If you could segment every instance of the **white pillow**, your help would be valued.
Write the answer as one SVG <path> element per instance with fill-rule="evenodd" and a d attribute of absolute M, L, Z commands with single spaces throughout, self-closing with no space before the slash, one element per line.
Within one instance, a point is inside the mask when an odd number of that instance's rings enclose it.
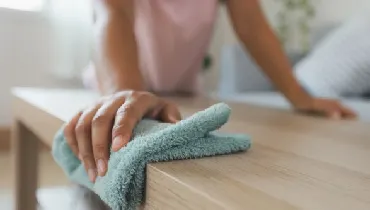
<path fill-rule="evenodd" d="M 370 16 L 362 15 L 354 18 L 332 32 L 320 43 L 316 47 L 308 56 L 296 64 L 295 69 L 295 74 L 298 79 L 305 88 L 314 95 L 324 97 L 337 97 L 351 95 L 361 95 L 370 92 Z"/>
<path fill-rule="evenodd" d="M 272 90 L 273 87 L 269 80 L 263 73 L 260 68 L 251 57 L 241 44 L 236 43 L 234 44 L 226 45 L 222 48 L 220 65 L 219 86 L 219 93 L 223 95 L 228 95 L 242 92 L 251 91 Z"/>

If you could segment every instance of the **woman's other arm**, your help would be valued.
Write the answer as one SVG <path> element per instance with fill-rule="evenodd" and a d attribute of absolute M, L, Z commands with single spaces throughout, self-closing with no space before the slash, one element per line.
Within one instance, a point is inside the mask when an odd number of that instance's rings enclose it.
<path fill-rule="evenodd" d="M 334 100 L 315 98 L 308 94 L 299 84 L 295 78 L 290 63 L 283 50 L 279 41 L 266 21 L 258 0 L 227 0 L 226 3 L 235 31 L 239 38 L 250 53 L 256 62 L 279 90 L 280 90 L 296 109 L 325 115 L 334 118 L 341 118 L 354 117 L 355 115 L 352 111 L 343 106 L 338 102 Z"/>

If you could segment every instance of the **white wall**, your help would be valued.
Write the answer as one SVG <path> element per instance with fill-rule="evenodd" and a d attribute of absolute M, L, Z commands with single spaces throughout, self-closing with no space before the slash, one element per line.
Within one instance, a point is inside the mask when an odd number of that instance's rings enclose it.
<path fill-rule="evenodd" d="M 318 6 L 317 11 L 315 25 L 318 26 L 323 25 L 321 24 L 339 23 L 345 20 L 353 15 L 357 13 L 364 12 L 370 12 L 370 0 L 313 0 L 317 2 Z"/>
<path fill-rule="evenodd" d="M 50 26 L 45 19 L 33 13 L 22 12 L 5 9 L 1 9 L 0 12 L 0 126 L 9 125 L 11 118 L 11 100 L 10 89 L 14 86 L 28 86 L 51 87 L 76 87 L 80 85 L 76 82 L 69 82 L 59 81 L 51 76 L 52 63 L 50 60 L 54 51 L 53 46 L 52 31 Z"/>
<path fill-rule="evenodd" d="M 312 24 L 313 29 L 338 24 L 355 14 L 361 12 L 370 12 L 370 0 L 312 0 L 316 6 L 316 16 Z M 208 92 L 215 90 L 217 88 L 219 64 L 219 55 L 224 45 L 229 44 L 236 43 L 237 39 L 234 33 L 228 18 L 227 12 L 225 8 L 220 8 L 219 15 L 214 37 L 210 49 L 212 55 L 214 55 L 216 61 L 211 71 L 206 74 L 206 84 Z M 278 6 L 275 0 L 260 0 L 267 19 L 273 27 L 275 24 L 275 16 L 277 13 Z"/>

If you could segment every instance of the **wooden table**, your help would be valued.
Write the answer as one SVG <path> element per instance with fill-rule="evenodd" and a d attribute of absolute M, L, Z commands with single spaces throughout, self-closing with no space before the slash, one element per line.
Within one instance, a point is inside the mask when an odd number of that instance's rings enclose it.
<path fill-rule="evenodd" d="M 176 210 L 187 209 L 239 209 L 264 210 L 307 209 L 318 210 L 322 209 L 335 210 L 345 209 L 370 210 L 370 124 L 353 121 L 332 121 L 298 115 L 285 111 L 246 105 L 229 103 L 233 110 L 229 123 L 221 129 L 224 131 L 250 134 L 253 138 L 253 146 L 249 152 L 240 154 L 201 159 L 152 164 L 148 166 L 146 209 Z M 59 127 L 77 111 L 96 100 L 97 95 L 85 91 L 62 90 L 14 89 L 14 139 L 13 150 L 16 163 L 16 210 L 33 210 L 36 203 L 35 194 L 37 187 L 37 145 L 39 141 L 51 146 L 53 136 Z M 216 102 L 205 98 L 188 99 L 172 99 L 179 104 L 183 114 L 187 116 Z"/>

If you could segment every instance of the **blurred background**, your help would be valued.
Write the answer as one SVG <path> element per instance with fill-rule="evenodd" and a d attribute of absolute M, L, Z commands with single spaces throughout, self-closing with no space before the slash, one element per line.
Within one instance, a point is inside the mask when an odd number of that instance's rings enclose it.
<path fill-rule="evenodd" d="M 260 0 L 266 16 L 282 42 L 294 68 L 295 74 L 305 87 L 315 95 L 339 98 L 360 114 L 360 120 L 370 121 L 370 103 L 368 98 L 370 91 L 370 18 L 370 0 Z M 83 88 L 81 74 L 88 64 L 91 56 L 92 14 L 90 0 L 0 0 L 0 148 L 9 148 L 9 128 L 11 124 L 11 88 L 15 86 L 59 88 Z M 209 50 L 206 68 L 203 74 L 205 85 L 204 92 L 214 97 L 269 106 L 285 108 L 289 106 L 285 100 L 272 86 L 238 42 L 228 19 L 225 8 L 220 6 L 214 35 Z M 10 159 L 0 152 L 0 166 L 6 165 Z M 6 176 L 0 184 L 0 191 L 9 186 Z M 58 168 L 52 177 L 63 177 Z M 45 159 L 41 164 L 50 164 L 53 160 Z M 47 178 L 42 181 L 49 182 Z M 0 195 L 0 208 L 2 199 Z"/>
<path fill-rule="evenodd" d="M 82 70 L 87 66 L 90 57 L 91 31 L 91 6 L 89 0 L 0 0 L 0 98 L 0 127 L 8 126 L 11 118 L 10 95 L 10 87 L 17 86 L 57 87 L 70 88 L 82 88 L 81 77 Z M 261 4 L 269 21 L 279 35 L 293 62 L 296 62 L 312 49 L 315 43 L 322 39 L 329 32 L 334 28 L 343 24 L 353 16 L 370 10 L 370 2 L 366 0 L 344 0 L 340 1 L 332 0 L 262 0 Z M 224 7 L 219 7 L 219 14 L 212 43 L 209 49 L 211 64 L 204 73 L 205 84 L 205 91 L 220 96 L 228 95 L 237 100 L 249 100 L 244 93 L 251 91 L 262 91 L 271 90 L 271 85 L 256 68 L 257 68 L 245 53 L 235 37 Z M 225 69 L 233 73 L 224 76 L 220 78 Z M 250 69 L 248 70 L 237 74 L 239 68 Z M 242 94 L 243 98 L 236 96 Z"/>

